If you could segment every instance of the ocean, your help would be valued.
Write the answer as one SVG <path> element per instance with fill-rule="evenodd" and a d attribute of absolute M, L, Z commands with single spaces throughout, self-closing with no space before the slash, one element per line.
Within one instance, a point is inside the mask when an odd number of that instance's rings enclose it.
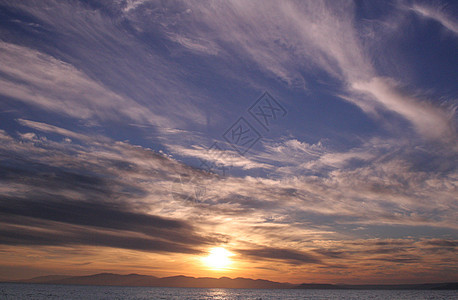
<path fill-rule="evenodd" d="M 282 299 L 288 300 L 297 299 L 350 299 L 354 300 L 365 299 L 370 299 L 374 300 L 383 299 L 404 299 L 408 300 L 437 299 L 458 299 L 458 291 L 450 290 L 281 290 L 259 289 L 231 289 L 209 288 L 171 288 L 149 287 L 128 287 L 94 286 L 61 285 L 33 284 L 0 283 L 0 299 L 108 299 L 112 300 L 119 299 L 125 299 L 129 300 L 138 299 L 174 299 L 203 300 L 259 300 Z"/>

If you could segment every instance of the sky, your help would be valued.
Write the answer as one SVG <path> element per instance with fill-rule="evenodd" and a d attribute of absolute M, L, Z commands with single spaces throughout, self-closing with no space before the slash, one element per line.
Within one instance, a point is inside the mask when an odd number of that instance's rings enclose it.
<path fill-rule="evenodd" d="M 53 274 L 85 275 L 103 272 L 163 276 L 248 277 L 300 283 L 406 283 L 458 281 L 458 218 L 457 214 L 458 150 L 457 116 L 458 96 L 458 3 L 451 1 L 165 1 L 136 0 L 47 1 L 0 1 L 0 279 L 14 279 Z"/>

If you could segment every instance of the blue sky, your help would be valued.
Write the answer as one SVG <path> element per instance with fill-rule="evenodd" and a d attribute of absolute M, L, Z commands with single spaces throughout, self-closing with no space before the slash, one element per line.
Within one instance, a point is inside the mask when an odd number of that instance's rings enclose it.
<path fill-rule="evenodd" d="M 234 253 L 235 266 L 221 273 L 274 279 L 283 277 L 299 282 L 314 279 L 336 282 L 363 275 L 373 282 L 456 279 L 456 268 L 443 262 L 453 259 L 457 243 L 457 144 L 458 6 L 451 1 L 223 1 L 138 1 L 2 1 L 0 5 L 0 145 L 2 237 L 0 241 L 3 256 L 0 277 L 69 272 L 85 274 L 95 271 L 137 271 L 150 274 L 208 274 L 192 260 L 214 246 L 223 246 Z M 115 250 L 124 251 L 131 264 L 101 263 L 89 249 L 100 249 L 107 255 Z M 39 262 L 23 260 L 21 254 L 32 249 Z M 144 267 L 145 256 L 149 256 L 158 269 Z M 163 259 L 174 259 L 182 254 L 181 267 Z M 241 131 L 250 131 L 251 137 L 235 139 Z M 57 223 L 61 228 L 53 237 L 49 230 Z M 157 228 L 151 232 L 144 227 L 152 222 Z M 88 237 L 98 232 L 100 243 Z"/>

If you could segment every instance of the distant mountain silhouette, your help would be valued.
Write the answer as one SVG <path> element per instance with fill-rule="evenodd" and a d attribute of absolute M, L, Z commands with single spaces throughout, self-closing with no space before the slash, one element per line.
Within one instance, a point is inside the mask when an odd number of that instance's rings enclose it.
<path fill-rule="evenodd" d="M 73 276 L 59 275 L 47 275 L 49 276 L 45 276 L 35 277 L 30 279 L 24 280 L 21 282 L 34 283 L 48 283 L 51 281 L 61 280 L 64 279 L 72 277 Z"/>
<path fill-rule="evenodd" d="M 388 285 L 345 285 L 323 284 L 302 284 L 294 286 L 293 288 L 298 289 L 341 289 L 364 290 L 458 290 L 458 285 L 457 281 L 452 283 L 437 283 L 415 284 L 410 284 Z"/>
<path fill-rule="evenodd" d="M 87 276 L 76 276 L 54 275 L 37 277 L 23 280 L 10 281 L 8 282 L 27 283 L 54 284 L 85 285 L 118 286 L 169 287 L 184 287 L 207 288 L 242 288 L 265 289 L 369 289 L 392 289 L 439 290 L 443 289 L 454 290 L 458 290 L 458 282 L 446 283 L 386 285 L 340 285 L 328 284 L 306 283 L 301 284 L 281 283 L 262 279 L 236 278 L 232 279 L 227 277 L 216 278 L 204 277 L 197 278 L 182 275 L 162 278 L 146 275 L 132 274 L 124 275 L 108 273 L 101 273 Z"/>
<path fill-rule="evenodd" d="M 29 283 L 64 284 L 85 285 L 123 286 L 139 286 L 162 287 L 190 287 L 213 288 L 254 288 L 277 289 L 285 289 L 294 287 L 294 285 L 289 283 L 281 283 L 259 279 L 255 280 L 246 278 L 238 278 L 232 279 L 227 277 L 215 278 L 203 277 L 199 278 L 184 276 L 176 276 L 159 278 L 152 276 L 135 274 L 123 275 L 108 273 L 102 273 L 98 274 L 85 276 L 62 276 L 58 275 L 52 276 L 44 276 L 23 280 L 19 280 L 14 282 Z"/>

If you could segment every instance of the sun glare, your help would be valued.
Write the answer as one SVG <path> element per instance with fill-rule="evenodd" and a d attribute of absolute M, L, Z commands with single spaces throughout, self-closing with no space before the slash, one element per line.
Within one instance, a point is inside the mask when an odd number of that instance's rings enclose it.
<path fill-rule="evenodd" d="M 209 252 L 209 255 L 203 258 L 203 261 L 206 265 L 212 269 L 218 270 L 227 268 L 232 262 L 230 258 L 233 254 L 224 248 L 220 247 L 214 247 L 216 248 L 212 248 Z"/>

